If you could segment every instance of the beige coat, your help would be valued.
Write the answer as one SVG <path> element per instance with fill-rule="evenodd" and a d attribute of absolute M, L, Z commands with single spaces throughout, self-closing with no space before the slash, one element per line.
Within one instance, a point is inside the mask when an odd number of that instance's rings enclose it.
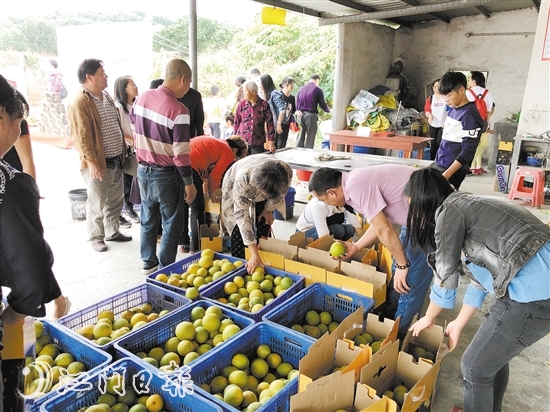
<path fill-rule="evenodd" d="M 69 106 L 67 116 L 69 123 L 71 138 L 76 148 L 80 155 L 81 165 L 81 169 L 88 169 L 87 161 L 97 161 L 102 170 L 106 170 L 106 164 L 104 150 L 103 140 L 101 132 L 101 118 L 93 99 L 87 91 L 82 88 Z M 117 114 L 120 126 L 122 130 L 122 125 L 118 111 L 115 107 L 113 99 L 107 94 L 103 95 L 109 100 Z M 122 131 L 121 136 L 123 141 L 123 153 L 126 154 L 126 143 Z M 124 155 L 121 162 L 124 163 Z"/>

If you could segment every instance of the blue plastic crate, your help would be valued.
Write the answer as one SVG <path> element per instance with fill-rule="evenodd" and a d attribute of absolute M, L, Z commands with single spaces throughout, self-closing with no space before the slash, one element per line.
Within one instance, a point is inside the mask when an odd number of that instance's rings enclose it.
<path fill-rule="evenodd" d="M 218 304 L 204 300 L 199 300 L 186 307 L 181 310 L 165 316 L 153 324 L 144 326 L 123 336 L 114 346 L 114 353 L 115 359 L 130 357 L 146 367 L 157 371 L 158 369 L 137 357 L 136 353 L 141 352 L 148 352 L 153 348 L 158 346 L 163 347 L 165 342 L 171 337 L 175 336 L 175 329 L 178 324 L 183 321 L 189 321 L 193 308 L 200 306 L 206 309 L 211 306 L 218 306 L 223 310 L 224 318 L 230 318 L 241 328 L 241 332 L 231 339 L 232 342 L 239 338 L 244 330 L 253 325 L 253 321 Z M 202 361 L 204 354 L 189 364 L 191 366 L 198 361 Z M 228 342 L 223 342 L 220 346 L 225 346 Z"/>
<path fill-rule="evenodd" d="M 345 291 L 337 287 L 319 283 L 314 283 L 292 297 L 284 304 L 273 309 L 263 316 L 264 321 L 270 322 L 290 328 L 295 324 L 301 324 L 308 311 L 313 310 L 319 312 L 326 311 L 332 314 L 334 321 L 340 322 L 363 305 L 363 319 L 366 323 L 367 313 L 371 311 L 374 305 L 374 300 L 355 293 Z"/>
<path fill-rule="evenodd" d="M 276 297 L 273 302 L 257 312 L 253 313 L 221 303 L 216 299 L 227 296 L 224 291 L 224 286 L 226 281 L 216 282 L 212 287 L 202 293 L 202 296 L 207 299 L 229 308 L 238 313 L 251 318 L 256 322 L 260 322 L 262 320 L 262 316 L 271 310 L 276 306 L 279 306 L 288 300 L 298 292 L 304 288 L 305 282 L 302 276 L 269 267 L 265 267 L 265 273 L 275 276 L 290 277 L 294 282 L 292 286 L 288 288 L 285 292 Z"/>
<path fill-rule="evenodd" d="M 298 370 L 300 360 L 305 356 L 313 342 L 307 336 L 273 324 L 263 322 L 255 325 L 244 333 L 235 344 L 217 348 L 207 354 L 202 361 L 192 368 L 191 376 L 195 385 L 208 384 L 215 377 L 222 374 L 222 368 L 231 365 L 231 359 L 236 354 L 244 354 L 251 359 L 256 358 L 256 348 L 263 343 L 269 345 L 272 351 L 281 355 L 284 362 L 289 362 Z M 285 387 L 261 407 L 257 411 L 270 412 L 288 412 L 290 408 L 290 397 L 298 392 L 298 377 L 290 381 Z M 197 388 L 198 393 L 220 405 L 225 412 L 238 412 L 239 410 L 232 407 L 224 402 L 219 400 L 200 388 Z"/>
<path fill-rule="evenodd" d="M 86 325 L 92 325 L 96 323 L 98 314 L 104 310 L 113 310 L 115 317 L 132 308 L 147 303 L 151 304 L 154 311 L 158 313 L 163 310 L 173 311 L 186 306 L 193 302 L 180 294 L 149 284 L 145 283 L 140 285 L 72 314 L 59 319 L 58 323 L 76 333 L 77 330 Z M 116 339 L 105 345 L 98 345 L 77 334 L 78 338 L 85 340 L 91 344 L 103 350 L 112 351 L 112 346 Z"/>
<path fill-rule="evenodd" d="M 69 333 L 63 328 L 61 328 L 54 323 L 46 320 L 41 320 L 44 326 L 44 333 L 50 337 L 50 342 L 58 346 L 61 352 L 67 352 L 72 354 L 75 360 L 83 363 L 86 367 L 87 372 L 74 379 L 80 381 L 101 369 L 112 361 L 112 356 L 98 349 L 89 343 L 81 340 Z M 40 406 L 60 393 L 58 388 L 58 390 L 50 392 L 33 401 L 27 401 L 28 409 L 31 412 L 39 412 Z"/>
<path fill-rule="evenodd" d="M 221 408 L 209 400 L 197 395 L 195 388 L 193 394 L 187 394 L 183 397 L 171 396 L 176 394 L 174 386 L 165 378 L 149 370 L 144 370 L 143 366 L 128 358 L 124 358 L 114 363 L 110 367 L 96 373 L 81 383 L 77 390 L 68 391 L 54 398 L 42 405 L 41 412 L 74 412 L 84 407 L 93 405 L 102 393 L 103 385 L 102 381 L 105 377 L 109 377 L 118 371 L 124 376 L 124 383 L 133 385 L 136 389 L 143 390 L 149 389 L 147 394 L 159 394 L 163 397 L 164 403 L 163 410 L 170 412 L 222 412 Z M 147 386 L 142 384 L 148 380 L 141 381 L 141 376 L 152 378 Z"/>
<path fill-rule="evenodd" d="M 201 257 L 201 251 L 184 259 L 162 268 L 147 276 L 146 281 L 166 289 L 174 291 L 181 294 L 185 294 L 185 288 L 170 285 L 159 281 L 155 279 L 156 275 L 163 273 L 169 276 L 170 274 L 175 273 L 180 274 L 186 271 L 189 266 L 194 263 L 198 263 Z M 241 261 L 245 263 L 247 262 L 243 259 L 238 258 L 231 256 L 218 253 L 214 253 L 214 260 L 228 259 L 230 262 Z M 226 274 L 227 275 L 237 276 L 245 272 L 245 266 L 244 264 L 239 268 Z M 200 291 L 201 296 L 217 282 L 225 277 L 225 276 L 204 286 Z"/>

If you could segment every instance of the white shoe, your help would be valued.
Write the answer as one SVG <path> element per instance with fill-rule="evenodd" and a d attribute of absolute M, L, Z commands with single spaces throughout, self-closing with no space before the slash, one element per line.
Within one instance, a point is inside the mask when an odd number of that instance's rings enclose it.
<path fill-rule="evenodd" d="M 148 269 L 144 268 L 141 269 L 141 274 L 146 276 L 151 274 L 155 272 L 158 268 L 158 265 Z"/>

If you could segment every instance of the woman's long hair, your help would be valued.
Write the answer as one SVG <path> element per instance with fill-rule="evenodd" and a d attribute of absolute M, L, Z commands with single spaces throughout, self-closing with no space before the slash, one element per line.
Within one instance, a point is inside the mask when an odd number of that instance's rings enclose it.
<path fill-rule="evenodd" d="M 265 101 L 269 101 L 271 94 L 276 88 L 272 78 L 269 74 L 265 74 L 260 77 L 261 84 L 265 95 Z"/>
<path fill-rule="evenodd" d="M 129 82 L 132 78 L 129 76 L 123 76 L 115 79 L 114 90 L 114 100 L 120 104 L 125 112 L 129 114 L 129 111 L 127 107 L 127 97 L 126 88 Z"/>
<path fill-rule="evenodd" d="M 435 215 L 436 211 L 444 201 L 454 190 L 445 177 L 435 168 L 427 167 L 414 172 L 404 189 L 404 195 L 410 199 L 407 220 L 407 233 L 405 244 L 411 243 L 412 247 L 420 247 L 427 252 L 433 251 L 436 247 L 434 234 L 435 230 Z"/>

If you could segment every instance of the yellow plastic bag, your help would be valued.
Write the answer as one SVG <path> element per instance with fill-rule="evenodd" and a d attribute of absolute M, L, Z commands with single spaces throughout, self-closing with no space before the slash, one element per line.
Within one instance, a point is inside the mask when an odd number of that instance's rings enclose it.
<path fill-rule="evenodd" d="M 377 96 L 379 99 L 377 103 L 376 102 L 376 106 L 379 106 L 391 109 L 397 109 L 397 104 L 394 96 L 390 94 L 391 95 L 385 95 Z"/>
<path fill-rule="evenodd" d="M 277 25 L 286 26 L 286 10 L 284 9 L 268 6 L 264 6 L 261 13 L 262 23 L 265 24 Z"/>

